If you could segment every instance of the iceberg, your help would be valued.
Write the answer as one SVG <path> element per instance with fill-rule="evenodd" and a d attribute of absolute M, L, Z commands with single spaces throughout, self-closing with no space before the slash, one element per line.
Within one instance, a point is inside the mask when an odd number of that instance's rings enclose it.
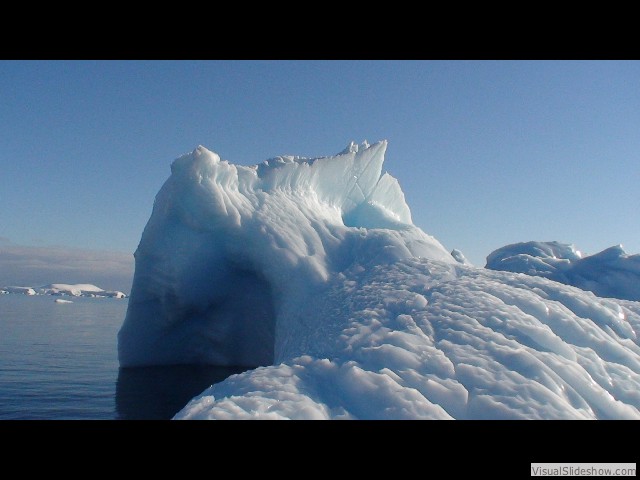
<path fill-rule="evenodd" d="M 556 242 L 542 242 L 532 241 L 508 245 L 494 251 L 487 258 L 486 268 L 490 269 L 522 273 L 540 276 L 590 291 L 601 297 L 611 297 L 629 300 L 640 301 L 640 254 L 628 255 L 621 245 L 613 246 L 593 255 L 586 256 L 573 245 Z"/>
<path fill-rule="evenodd" d="M 14 294 L 22 294 L 32 296 L 37 294 L 37 293 L 34 289 L 30 287 L 16 286 L 4 286 L 6 287 L 2 287 L 2 291 L 7 293 Z"/>
<path fill-rule="evenodd" d="M 540 277 L 472 267 L 458 250 L 449 253 L 437 240 L 414 225 L 398 181 L 382 171 L 387 142 L 352 144 L 336 156 L 311 159 L 283 155 L 254 166 L 236 166 L 201 146 L 172 162 L 171 175 L 156 197 L 152 213 L 135 254 L 136 268 L 127 314 L 118 336 L 120 366 L 203 364 L 251 367 L 206 389 L 175 415 L 177 419 L 434 419 L 525 418 L 640 419 L 640 302 L 599 298 L 592 293 Z"/>
<path fill-rule="evenodd" d="M 96 294 L 104 291 L 100 288 L 92 284 L 65 284 L 58 283 L 41 286 L 37 289 L 40 294 L 51 295 L 65 295 L 76 296 Z"/>
<path fill-rule="evenodd" d="M 21 293 L 29 295 L 43 295 L 89 297 L 103 297 L 123 299 L 127 297 L 126 293 L 119 291 L 108 291 L 96 286 L 92 284 L 69 284 L 55 283 L 37 287 L 3 287 L 0 293 Z"/>
<path fill-rule="evenodd" d="M 126 294 L 120 291 L 107 291 L 92 284 L 51 284 L 39 287 L 37 290 L 40 294 L 51 295 L 64 295 L 77 296 L 98 297 L 121 298 L 126 298 Z"/>
<path fill-rule="evenodd" d="M 233 165 L 201 146 L 172 162 L 171 175 L 156 197 L 153 211 L 135 255 L 136 267 L 127 315 L 119 336 L 119 358 L 122 366 L 201 363 L 228 366 L 234 365 L 253 366 L 270 365 L 282 358 L 302 329 L 306 329 L 303 313 L 311 299 L 325 289 L 329 279 L 355 263 L 366 265 L 393 262 L 403 258 L 428 257 L 451 263 L 456 262 L 439 242 L 412 224 L 411 215 L 397 180 L 382 171 L 386 142 L 351 146 L 340 155 L 318 159 L 281 156 L 250 167 Z"/>

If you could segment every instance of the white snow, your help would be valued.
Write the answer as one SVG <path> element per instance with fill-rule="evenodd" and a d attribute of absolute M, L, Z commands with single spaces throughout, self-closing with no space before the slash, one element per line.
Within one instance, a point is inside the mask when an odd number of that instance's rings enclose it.
<path fill-rule="evenodd" d="M 640 300 L 640 255 L 628 255 L 620 244 L 590 256 L 585 256 L 572 244 L 565 244 L 557 242 L 536 242 L 535 241 L 508 245 L 496 250 L 487 257 L 486 268 L 540 276 L 591 291 L 601 297 L 611 297 L 636 301 Z"/>
<path fill-rule="evenodd" d="M 387 142 L 349 145 L 339 156 L 316 159 L 282 156 L 253 167 L 235 166 L 202 147 L 172 163 L 172 174 L 159 193 L 137 251 L 135 276 L 126 319 L 119 334 L 120 365 L 204 363 L 258 367 L 214 385 L 188 403 L 175 417 L 184 419 L 247 418 L 352 419 L 373 418 L 465 419 L 480 418 L 640 418 L 640 302 L 599 298 L 589 292 L 544 278 L 470 267 L 460 252 L 448 253 L 439 242 L 415 227 L 397 181 L 381 170 Z M 555 257 L 570 257 L 570 252 L 558 248 Z"/>

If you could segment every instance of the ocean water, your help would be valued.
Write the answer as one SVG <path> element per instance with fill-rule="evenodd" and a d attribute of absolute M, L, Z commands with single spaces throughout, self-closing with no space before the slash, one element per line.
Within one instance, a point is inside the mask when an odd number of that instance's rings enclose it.
<path fill-rule="evenodd" d="M 0 419 L 38 419 L 59 420 L 82 419 L 169 419 L 193 397 L 212 384 L 245 369 L 238 367 L 182 366 L 119 369 L 117 359 L 117 333 L 126 314 L 128 300 L 103 298 L 71 298 L 72 304 L 57 304 L 53 296 L 12 295 L 0 295 Z"/>

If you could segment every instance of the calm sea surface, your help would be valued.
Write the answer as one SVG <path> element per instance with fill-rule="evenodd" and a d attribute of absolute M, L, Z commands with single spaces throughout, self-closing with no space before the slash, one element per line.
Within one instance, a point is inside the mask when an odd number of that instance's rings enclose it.
<path fill-rule="evenodd" d="M 58 304 L 53 296 L 29 296 L 12 294 L 0 296 L 0 419 L 169 419 L 193 397 L 210 385 L 244 369 L 232 367 L 183 366 L 119 369 L 117 358 L 117 333 L 125 317 L 128 301 L 108 298 L 63 298 L 73 300 L 72 304 Z"/>

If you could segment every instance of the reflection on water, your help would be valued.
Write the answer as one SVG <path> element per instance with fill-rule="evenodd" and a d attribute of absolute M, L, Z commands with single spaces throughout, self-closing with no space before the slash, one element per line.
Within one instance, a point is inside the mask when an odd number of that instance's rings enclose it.
<path fill-rule="evenodd" d="M 231 375 L 245 371 L 248 367 L 228 367 L 195 365 L 177 365 L 173 366 L 164 366 L 125 368 L 120 367 L 116 387 L 116 411 L 118 419 L 133 420 L 170 419 L 188 403 L 188 401 L 208 387 L 223 380 Z"/>

